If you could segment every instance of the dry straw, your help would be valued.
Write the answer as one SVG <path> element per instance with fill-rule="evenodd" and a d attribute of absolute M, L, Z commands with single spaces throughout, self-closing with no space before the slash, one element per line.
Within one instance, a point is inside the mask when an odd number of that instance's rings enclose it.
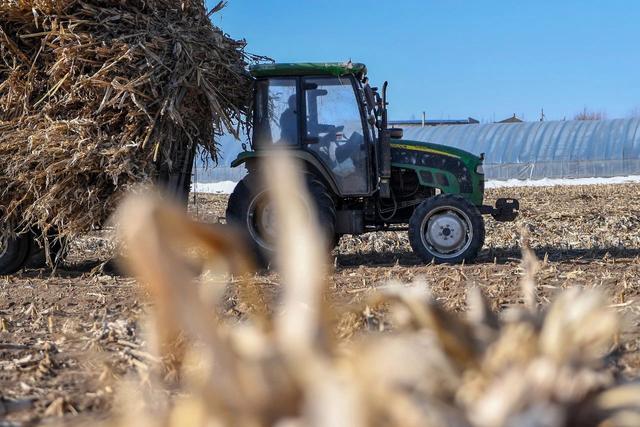
<path fill-rule="evenodd" d="M 0 207 L 5 208 L 10 218 L 24 227 L 55 228 L 63 235 L 73 235 L 101 225 L 130 185 L 155 179 L 160 172 L 180 169 L 194 147 L 199 146 L 216 158 L 215 136 L 225 131 L 235 133 L 242 124 L 249 105 L 250 80 L 246 74 L 246 64 L 254 58 L 244 52 L 245 42 L 231 39 L 211 23 L 209 16 L 224 7 L 224 1 L 207 13 L 203 0 L 109 0 L 105 1 L 55 0 L 12 0 L 0 2 Z"/>
<path fill-rule="evenodd" d="M 560 295 L 548 308 L 540 310 L 535 299 L 535 258 L 529 252 L 523 265 L 527 306 L 515 307 L 498 317 L 478 289 L 470 289 L 467 318 L 446 311 L 431 297 L 424 285 L 392 284 L 369 296 L 368 307 L 383 307 L 393 315 L 393 331 L 363 333 L 349 344 L 335 339 L 337 309 L 327 303 L 326 264 L 318 231 L 304 211 L 304 200 L 290 197 L 301 192 L 302 179 L 289 162 L 282 160 L 268 173 L 281 229 L 279 266 L 283 285 L 281 300 L 268 316 L 264 311 L 241 322 L 225 320 L 215 307 L 222 304 L 221 296 L 213 307 L 202 302 L 195 279 L 201 269 L 224 266 L 244 280 L 240 286 L 251 287 L 251 277 L 244 273 L 249 267 L 238 239 L 223 228 L 210 228 L 195 224 L 158 198 L 133 199 L 120 210 L 121 234 L 129 249 L 129 267 L 149 289 L 155 301 L 155 351 L 166 360 L 173 360 L 179 382 L 169 384 L 158 375 L 152 381 L 156 389 L 173 389 L 173 398 L 148 401 L 134 400 L 135 404 L 114 418 L 112 425 L 132 425 L 345 426 L 640 426 L 640 385 L 622 383 L 605 364 L 619 326 L 617 316 L 597 293 L 574 289 Z M 257 292 L 244 292 L 246 304 L 257 309 L 263 302 Z M 364 325 L 372 310 L 350 307 Z"/>

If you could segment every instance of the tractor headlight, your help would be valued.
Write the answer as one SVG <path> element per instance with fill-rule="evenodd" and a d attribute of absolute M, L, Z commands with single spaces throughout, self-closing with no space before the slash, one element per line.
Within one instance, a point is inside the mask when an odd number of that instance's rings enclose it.
<path fill-rule="evenodd" d="M 484 175 L 484 172 L 483 165 L 481 162 L 476 168 L 475 172 L 478 174 Z"/>

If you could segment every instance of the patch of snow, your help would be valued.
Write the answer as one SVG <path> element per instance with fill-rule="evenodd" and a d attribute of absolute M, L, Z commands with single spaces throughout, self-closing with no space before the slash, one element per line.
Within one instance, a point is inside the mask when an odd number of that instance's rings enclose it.
<path fill-rule="evenodd" d="M 518 180 L 514 179 L 503 181 L 492 180 L 486 182 L 486 188 L 533 187 L 566 186 L 593 185 L 605 185 L 635 183 L 640 183 L 640 175 L 633 175 L 635 176 L 604 178 L 557 179 L 525 180 Z M 193 192 L 216 194 L 231 194 L 237 183 L 232 181 L 224 181 L 213 183 L 195 183 L 191 186 Z"/>
<path fill-rule="evenodd" d="M 238 183 L 231 181 L 221 181 L 223 182 L 207 183 L 192 183 L 192 192 L 204 193 L 215 194 L 231 194 Z"/>
<path fill-rule="evenodd" d="M 593 185 L 606 185 L 617 184 L 640 183 L 640 175 L 634 175 L 633 176 L 604 178 L 590 178 L 568 179 L 551 179 L 547 178 L 538 180 L 518 180 L 514 179 L 503 181 L 492 180 L 486 182 L 485 188 L 530 187 L 568 186 Z"/>

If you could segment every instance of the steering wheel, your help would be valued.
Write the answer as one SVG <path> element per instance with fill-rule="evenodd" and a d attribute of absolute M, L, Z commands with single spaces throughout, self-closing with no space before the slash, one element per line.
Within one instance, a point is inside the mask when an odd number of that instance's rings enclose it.
<path fill-rule="evenodd" d="M 332 143 L 338 145 L 337 134 L 344 130 L 344 126 L 322 125 L 321 124 L 323 133 L 326 132 L 326 134 L 320 138 L 318 150 L 319 154 L 320 154 L 326 158 L 329 164 L 333 164 L 337 162 L 335 156 L 335 150 L 332 150 L 331 148 Z"/>
<path fill-rule="evenodd" d="M 337 134 L 344 130 L 344 126 L 322 125 L 323 126 L 327 126 L 323 130 L 327 134 L 320 138 L 320 144 L 327 146 L 332 142 L 337 142 Z"/>

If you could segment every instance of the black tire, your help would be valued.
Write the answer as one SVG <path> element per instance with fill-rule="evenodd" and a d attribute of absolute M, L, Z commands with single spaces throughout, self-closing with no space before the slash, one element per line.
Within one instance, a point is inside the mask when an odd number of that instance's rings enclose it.
<path fill-rule="evenodd" d="M 0 275 L 9 275 L 15 273 L 24 267 L 28 259 L 30 251 L 31 241 L 30 235 L 22 235 L 14 237 L 10 237 L 3 228 L 4 226 L 0 225 Z"/>
<path fill-rule="evenodd" d="M 454 264 L 474 261 L 483 245 L 485 237 L 485 227 L 483 217 L 475 206 L 459 195 L 440 195 L 425 200 L 416 208 L 409 222 L 409 240 L 413 250 L 424 262 L 428 263 L 432 262 Z"/>
<path fill-rule="evenodd" d="M 236 227 L 244 233 L 255 254 L 259 266 L 268 268 L 275 255 L 274 243 L 275 235 L 269 236 L 269 227 L 261 226 L 262 218 L 269 215 L 268 191 L 259 176 L 255 173 L 251 173 L 239 182 L 230 196 L 226 213 L 227 223 Z M 306 178 L 310 199 L 314 206 L 312 208 L 321 227 L 327 244 L 332 243 L 335 235 L 336 210 L 334 202 L 330 194 L 322 182 L 309 174 Z"/>
<path fill-rule="evenodd" d="M 48 261 L 46 255 L 45 248 L 40 246 L 36 240 L 36 238 L 42 237 L 37 232 L 33 232 L 30 251 L 26 265 L 30 268 L 36 268 L 53 267 L 62 262 L 67 252 L 67 244 L 66 239 L 59 239 L 55 233 L 51 233 L 48 235 L 50 256 L 53 265 L 48 265 Z"/>

